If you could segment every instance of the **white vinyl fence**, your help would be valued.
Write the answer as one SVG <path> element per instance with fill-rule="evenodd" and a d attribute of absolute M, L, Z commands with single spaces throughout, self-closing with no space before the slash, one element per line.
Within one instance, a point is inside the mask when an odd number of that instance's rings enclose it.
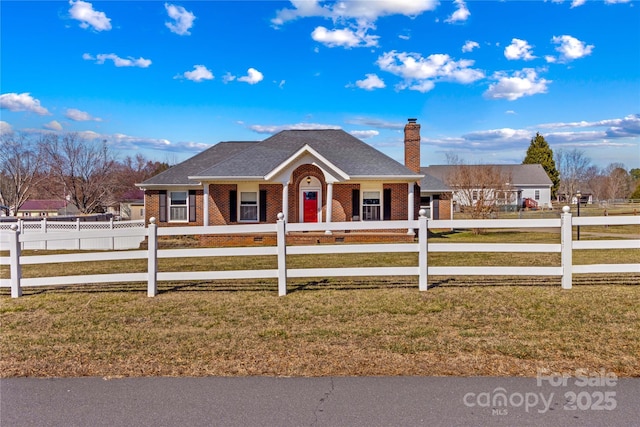
<path fill-rule="evenodd" d="M 192 227 L 158 227 L 153 219 L 147 228 L 74 231 L 64 235 L 60 233 L 21 233 L 16 229 L 0 233 L 0 241 L 4 251 L 7 247 L 11 255 L 0 258 L 0 266 L 10 265 L 10 279 L 0 279 L 0 287 L 11 287 L 11 297 L 21 297 L 23 287 L 52 286 L 79 284 L 147 282 L 147 296 L 156 296 L 158 281 L 185 281 L 272 278 L 278 280 L 278 295 L 287 295 L 287 278 L 394 276 L 418 276 L 418 289 L 426 292 L 429 275 L 448 276 L 465 275 L 488 276 L 560 276 L 562 289 L 572 288 L 572 274 L 621 273 L 640 273 L 640 263 L 573 265 L 573 249 L 640 249 L 640 239 L 598 240 L 572 241 L 572 227 L 592 225 L 640 225 L 640 216 L 598 217 L 573 217 L 566 206 L 560 218 L 549 219 L 477 220 L 427 220 L 422 210 L 419 220 L 367 222 L 303 223 L 286 224 L 281 213 L 276 224 Z M 429 243 L 428 229 L 468 229 L 511 228 L 519 229 L 560 228 L 561 243 L 556 244 L 512 243 L 484 243 L 480 244 L 460 243 Z M 287 255 L 314 254 L 378 253 L 414 252 L 419 254 L 418 266 L 411 267 L 321 268 L 293 269 L 287 267 Z M 429 266 L 429 252 L 492 252 L 561 253 L 560 266 L 521 267 L 505 266 Z M 373 230 L 418 230 L 418 243 L 378 244 L 348 244 L 293 246 L 285 244 L 287 232 L 322 232 L 352 230 Z M 117 251 L 55 255 L 21 256 L 21 245 L 44 240 L 51 242 L 64 239 L 97 239 L 118 237 L 148 238 L 147 250 Z M 158 258 L 212 257 L 221 256 L 259 256 L 263 255 L 277 256 L 277 269 L 258 270 L 158 272 Z M 73 276 L 22 278 L 21 265 L 74 262 L 115 261 L 127 259 L 148 259 L 147 272 L 138 272 Z M 158 250 L 158 236 L 186 235 L 242 234 L 277 233 L 277 245 L 260 247 L 232 247 Z"/>
<path fill-rule="evenodd" d="M 100 237 L 88 238 L 83 234 L 77 234 L 65 239 L 44 239 L 22 242 L 21 249 L 28 250 L 115 250 L 139 248 L 140 243 L 144 240 L 144 236 L 131 235 L 115 236 L 105 233 Z M 64 221 L 43 219 L 39 221 L 25 221 L 21 219 L 15 222 L 0 222 L 0 231 L 10 231 L 12 225 L 17 225 L 17 230 L 22 234 L 45 233 L 64 233 L 67 237 L 72 232 L 79 232 L 89 230 L 110 230 L 133 229 L 145 229 L 144 220 L 132 221 L 87 221 L 76 220 L 72 221 Z"/>

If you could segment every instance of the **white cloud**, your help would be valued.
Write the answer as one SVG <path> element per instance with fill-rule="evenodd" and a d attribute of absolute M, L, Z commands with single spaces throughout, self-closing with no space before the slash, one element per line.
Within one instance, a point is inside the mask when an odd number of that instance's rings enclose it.
<path fill-rule="evenodd" d="M 61 131 L 63 128 L 61 124 L 58 121 L 54 120 L 50 122 L 43 125 L 44 128 L 50 130 L 57 131 Z"/>
<path fill-rule="evenodd" d="M 247 128 L 257 133 L 262 134 L 274 134 L 284 130 L 303 130 L 326 129 L 341 129 L 341 126 L 323 124 L 313 123 L 300 123 L 296 124 L 276 125 L 252 125 Z"/>
<path fill-rule="evenodd" d="M 448 18 L 444 22 L 450 23 L 463 22 L 467 20 L 470 15 L 470 11 L 468 9 L 464 0 L 454 0 L 454 4 L 457 6 L 457 10 Z"/>
<path fill-rule="evenodd" d="M 0 120 L 0 135 L 8 134 L 12 134 L 13 133 L 13 129 L 11 125 L 8 122 Z"/>
<path fill-rule="evenodd" d="M 97 31 L 111 30 L 112 27 L 109 19 L 104 12 L 95 11 L 92 4 L 81 0 L 76 1 L 70 0 L 69 3 L 71 5 L 69 12 L 71 17 L 81 22 L 80 26 L 85 29 L 91 27 Z"/>
<path fill-rule="evenodd" d="M 462 52 L 471 52 L 473 49 L 478 48 L 479 48 L 479 43 L 475 42 L 476 41 L 467 40 L 463 46 L 462 48 Z"/>
<path fill-rule="evenodd" d="M 192 81 L 196 82 L 200 82 L 204 80 L 210 80 L 215 79 L 211 71 L 207 69 L 204 65 L 195 65 L 193 71 L 189 71 L 185 72 L 181 75 L 177 76 L 173 78 L 185 78 Z"/>
<path fill-rule="evenodd" d="M 586 2 L 586 0 L 573 0 L 571 4 L 571 8 L 573 8 L 581 6 L 585 4 Z"/>
<path fill-rule="evenodd" d="M 356 81 L 356 86 L 362 89 L 370 91 L 376 89 L 385 88 L 386 86 L 383 80 L 379 78 L 376 74 L 366 74 L 366 79 Z"/>
<path fill-rule="evenodd" d="M 358 130 L 349 132 L 352 135 L 357 138 L 361 139 L 365 139 L 377 136 L 379 135 L 379 131 L 375 130 Z"/>
<path fill-rule="evenodd" d="M 237 77 L 231 74 L 231 73 L 227 72 L 223 77 L 222 79 L 225 84 L 234 81 L 236 78 Z"/>
<path fill-rule="evenodd" d="M 563 35 L 561 36 L 555 36 L 551 39 L 553 43 L 559 45 L 556 49 L 560 54 L 558 60 L 563 63 L 565 63 L 590 55 L 595 45 L 588 45 L 574 37 L 567 35 Z"/>
<path fill-rule="evenodd" d="M 431 80 L 425 80 L 417 82 L 410 83 L 406 82 L 398 84 L 396 87 L 398 90 L 402 90 L 407 89 L 417 91 L 423 93 L 429 92 L 435 87 L 435 83 Z"/>
<path fill-rule="evenodd" d="M 562 122 L 541 124 L 537 126 L 540 128 L 549 129 L 578 128 L 607 128 L 604 132 L 606 136 L 611 138 L 622 137 L 635 137 L 640 135 L 640 114 L 632 114 L 620 119 L 608 119 L 596 121 Z"/>
<path fill-rule="evenodd" d="M 28 93 L 23 93 L 19 94 L 15 93 L 7 93 L 0 95 L 0 109 L 7 109 L 14 112 L 23 111 L 32 112 L 41 115 L 52 115 L 46 108 L 42 107 L 39 100 L 34 98 Z"/>
<path fill-rule="evenodd" d="M 516 38 L 513 38 L 511 44 L 504 49 L 504 55 L 507 59 L 512 60 L 519 60 L 517 59 L 530 60 L 537 58 L 531 54 L 532 45 L 531 47 L 527 41 Z"/>
<path fill-rule="evenodd" d="M 108 54 L 99 54 L 94 57 L 90 54 L 86 53 L 82 56 L 84 60 L 90 60 L 94 61 L 98 64 L 104 64 L 106 60 L 111 60 L 116 67 L 136 67 L 145 68 L 149 67 L 152 63 L 152 61 L 141 57 L 136 59 L 132 57 L 122 58 L 117 55 L 112 53 Z"/>
<path fill-rule="evenodd" d="M 247 72 L 249 73 L 246 76 L 240 77 L 237 80 L 241 82 L 245 82 L 250 84 L 252 85 L 258 83 L 263 80 L 264 77 L 262 73 L 254 68 L 249 68 Z"/>
<path fill-rule="evenodd" d="M 320 26 L 315 28 L 311 35 L 312 39 L 329 47 L 343 47 L 347 48 L 360 47 L 372 47 L 377 46 L 379 37 L 367 34 L 367 32 L 370 27 L 359 27 L 354 30 L 350 29 L 342 29 L 330 30 L 322 26 Z"/>
<path fill-rule="evenodd" d="M 532 136 L 530 131 L 528 130 L 505 128 L 495 129 L 473 132 L 463 135 L 464 140 L 472 142 L 485 142 L 502 143 L 500 144 L 509 143 L 509 144 L 516 143 L 529 142 Z"/>
<path fill-rule="evenodd" d="M 504 73 L 495 73 L 493 77 L 497 82 L 490 85 L 489 89 L 483 94 L 490 99 L 505 99 L 512 101 L 520 98 L 524 96 L 529 96 L 541 93 L 546 93 L 547 88 L 551 81 L 540 78 L 534 69 L 522 69 L 524 70 L 515 72 L 512 76 L 508 76 Z"/>
<path fill-rule="evenodd" d="M 632 0 L 605 0 L 605 4 L 619 4 L 628 3 Z"/>
<path fill-rule="evenodd" d="M 184 7 L 165 3 L 165 8 L 170 18 L 174 19 L 174 22 L 166 22 L 165 25 L 174 33 L 180 35 L 190 35 L 189 29 L 192 28 L 194 20 L 196 19 L 195 15 L 191 12 L 187 11 Z"/>
<path fill-rule="evenodd" d="M 71 120 L 76 121 L 102 121 L 102 119 L 91 116 L 89 113 L 76 109 L 67 109 L 65 116 L 66 117 Z"/>
<path fill-rule="evenodd" d="M 315 17 L 331 18 L 335 21 L 347 19 L 364 19 L 370 22 L 374 22 L 381 16 L 397 15 L 416 16 L 426 11 L 434 10 L 439 4 L 439 0 L 379 0 L 375 1 L 365 0 L 355 0 L 326 4 L 318 0 L 291 0 L 292 8 L 279 10 L 272 21 L 274 25 L 278 26 L 290 21 L 300 18 Z"/>
<path fill-rule="evenodd" d="M 346 123 L 356 125 L 373 127 L 381 129 L 400 130 L 404 129 L 405 123 L 403 122 L 391 122 L 378 119 L 374 118 L 361 117 L 357 117 L 352 119 L 347 120 Z"/>
<path fill-rule="evenodd" d="M 409 89 L 424 92 L 432 89 L 436 81 L 451 81 L 464 84 L 471 83 L 485 77 L 484 72 L 470 67 L 475 63 L 471 60 L 465 60 L 455 61 L 447 54 L 434 54 L 424 58 L 415 53 L 409 53 L 392 51 L 385 53 L 379 57 L 376 63 L 381 69 L 403 78 L 404 82 L 398 85 L 398 89 Z"/>

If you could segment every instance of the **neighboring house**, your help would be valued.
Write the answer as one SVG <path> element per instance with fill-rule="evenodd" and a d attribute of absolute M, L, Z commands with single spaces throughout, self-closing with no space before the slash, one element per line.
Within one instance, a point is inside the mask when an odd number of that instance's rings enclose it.
<path fill-rule="evenodd" d="M 429 173 L 428 167 L 421 167 L 420 170 L 424 176 L 420 183 L 420 208 L 426 210 L 428 219 L 440 220 L 438 219 L 446 220 L 453 219 L 453 194 L 451 189 L 445 182 Z"/>
<path fill-rule="evenodd" d="M 505 185 L 499 192 L 502 199 L 501 204 L 513 205 L 518 208 L 522 208 L 531 201 L 535 201 L 539 208 L 549 209 L 552 207 L 551 202 L 551 191 L 552 183 L 546 172 L 540 164 L 519 164 L 515 165 L 467 165 L 464 167 L 477 168 L 487 167 L 496 168 L 502 176 L 508 177 L 509 181 Z M 425 176 L 430 176 L 444 183 L 448 182 L 454 171 L 459 166 L 453 165 L 434 165 L 420 169 Z M 457 196 L 455 190 L 453 193 L 453 200 L 457 206 L 467 203 Z"/>
<path fill-rule="evenodd" d="M 113 214 L 117 219 L 126 220 L 145 220 L 144 209 L 144 190 L 137 188 L 125 192 L 121 197 L 119 201 L 108 207 L 107 212 Z"/>
<path fill-rule="evenodd" d="M 19 209 L 16 216 L 21 217 L 49 217 L 63 215 L 70 213 L 76 213 L 77 209 L 66 200 L 27 200 Z"/>
<path fill-rule="evenodd" d="M 137 185 L 145 191 L 145 220 L 155 217 L 160 225 L 216 225 L 275 222 L 280 211 L 290 223 L 312 222 L 405 220 L 417 218 L 421 198 L 418 185 L 423 176 L 420 170 L 420 125 L 411 118 L 405 128 L 405 166 L 342 130 L 286 130 L 259 142 L 221 142 L 185 161 Z"/>

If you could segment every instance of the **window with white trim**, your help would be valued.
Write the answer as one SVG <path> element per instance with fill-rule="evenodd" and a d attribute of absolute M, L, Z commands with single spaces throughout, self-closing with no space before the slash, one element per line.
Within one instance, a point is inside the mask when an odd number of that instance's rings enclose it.
<path fill-rule="evenodd" d="M 240 192 L 240 221 L 258 221 L 258 192 Z"/>
<path fill-rule="evenodd" d="M 363 191 L 362 220 L 367 221 L 377 221 L 381 219 L 381 208 L 380 191 Z"/>
<path fill-rule="evenodd" d="M 187 213 L 188 209 L 187 201 L 188 197 L 188 191 L 174 191 L 169 194 L 170 198 L 169 203 L 169 221 L 187 221 L 188 217 Z"/>
<path fill-rule="evenodd" d="M 535 190 L 534 197 L 536 201 L 540 200 L 540 190 Z"/>

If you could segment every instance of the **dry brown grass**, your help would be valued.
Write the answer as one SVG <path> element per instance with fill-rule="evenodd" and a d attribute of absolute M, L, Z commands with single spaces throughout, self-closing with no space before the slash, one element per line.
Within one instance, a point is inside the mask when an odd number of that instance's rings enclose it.
<path fill-rule="evenodd" d="M 275 376 L 417 375 L 503 375 L 534 376 L 539 368 L 563 373 L 580 368 L 595 370 L 603 368 L 620 376 L 640 376 L 640 287 L 626 285 L 582 285 L 563 291 L 558 283 L 529 285 L 521 279 L 515 287 L 496 280 L 490 282 L 444 279 L 427 292 L 420 293 L 411 279 L 383 281 L 353 279 L 348 282 L 327 280 L 291 284 L 289 296 L 277 298 L 275 283 L 246 285 L 238 283 L 180 284 L 180 292 L 166 284 L 158 297 L 146 298 L 143 286 L 105 287 L 41 291 L 16 300 L 2 296 L 0 314 L 2 325 L 0 372 L 2 376 L 210 376 L 266 375 Z"/>
<path fill-rule="evenodd" d="M 640 377 L 640 276 L 631 274 L 585 276 L 575 274 L 573 290 L 561 290 L 559 278 L 493 277 L 430 277 L 431 290 L 419 293 L 415 277 L 291 280 L 287 297 L 277 298 L 277 286 L 274 280 L 203 283 L 161 283 L 159 296 L 147 299 L 144 284 L 25 289 L 23 298 L 11 299 L 7 289 L 0 291 L 0 376 L 162 376 L 255 375 L 293 376 L 400 375 L 500 375 L 535 376 L 539 368 L 559 372 L 603 369 L 621 376 Z M 559 265 L 559 254 L 434 254 L 429 255 L 431 265 Z M 291 256 L 288 267 L 417 265 L 417 254 L 352 255 L 348 256 Z M 162 271 L 217 269 L 276 268 L 275 257 L 205 259 L 160 259 Z M 145 270 L 146 260 L 125 262 L 24 266 L 25 276 L 102 273 Z M 502 241 L 559 242 L 559 234 L 497 232 L 482 236 L 463 233 L 435 235 L 432 241 Z M 639 262 L 640 250 L 574 252 L 575 263 Z"/>

